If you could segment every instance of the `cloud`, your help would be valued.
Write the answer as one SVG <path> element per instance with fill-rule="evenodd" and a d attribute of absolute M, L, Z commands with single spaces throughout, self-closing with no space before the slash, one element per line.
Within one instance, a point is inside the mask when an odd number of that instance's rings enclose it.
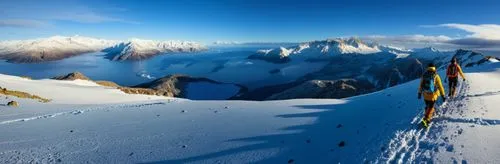
<path fill-rule="evenodd" d="M 43 21 L 47 22 L 62 21 L 70 21 L 80 23 L 92 23 L 90 24 L 112 22 L 132 24 L 140 24 L 139 22 L 126 19 L 121 17 L 126 10 L 126 8 L 112 7 L 89 7 L 76 1 L 29 1 L 17 0 L 15 1 L 0 1 L 0 20 L 4 19 L 31 20 L 31 22 L 25 21 L 21 23 L 9 21 L 2 26 L 21 27 L 32 27 L 28 25 L 42 25 Z M 9 25 L 11 24 L 20 24 L 19 26 Z"/>
<path fill-rule="evenodd" d="M 452 23 L 450 24 L 441 24 L 437 26 L 441 27 L 445 27 L 462 30 L 467 32 L 471 34 L 466 37 L 473 38 L 483 39 L 494 40 L 500 40 L 500 25 L 492 24 L 484 24 L 478 25 L 462 24 Z"/>
<path fill-rule="evenodd" d="M 444 27 L 448 28 L 461 30 L 468 33 L 465 37 L 450 39 L 444 43 L 454 44 L 460 46 L 478 48 L 487 48 L 496 47 L 500 46 L 500 25 L 494 24 L 485 24 L 475 25 L 467 24 L 451 23 L 446 24 L 430 25 L 424 25 L 420 27 L 429 28 L 435 28 Z"/>
<path fill-rule="evenodd" d="M 94 12 L 86 11 L 82 11 L 78 12 L 69 12 L 64 14 L 60 14 L 55 16 L 51 16 L 50 19 L 60 20 L 71 21 L 82 23 L 97 23 L 112 22 L 116 22 L 134 24 L 140 24 L 139 22 L 126 20 L 119 18 L 112 17 L 99 14 Z"/>
<path fill-rule="evenodd" d="M 5 20 L 0 20 L 0 27 L 7 27 L 26 28 L 32 28 L 45 27 L 49 26 L 49 23 L 43 21 L 26 19 L 3 19 Z"/>
<path fill-rule="evenodd" d="M 448 42 L 454 39 L 444 35 L 431 36 L 431 35 L 414 34 L 416 35 L 401 35 L 393 36 L 375 35 L 360 37 L 361 39 L 365 41 L 378 43 L 384 45 L 396 46 L 397 47 L 411 48 L 432 47 L 440 49 L 453 49 L 458 47 Z"/>
<path fill-rule="evenodd" d="M 435 36 L 429 36 L 417 34 L 415 35 L 409 35 L 393 36 L 389 36 L 375 35 L 363 37 L 363 39 L 377 41 L 381 42 L 406 43 L 441 43 L 446 42 L 450 40 L 452 40 L 452 38 L 443 35 Z"/>

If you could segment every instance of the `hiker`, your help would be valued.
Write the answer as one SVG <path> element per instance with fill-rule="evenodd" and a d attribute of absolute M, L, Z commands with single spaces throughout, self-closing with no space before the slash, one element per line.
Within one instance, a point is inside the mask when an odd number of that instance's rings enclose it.
<path fill-rule="evenodd" d="M 449 90 L 448 97 L 454 97 L 458 81 L 458 75 L 460 75 L 464 81 L 466 80 L 463 73 L 461 68 L 459 64 L 458 65 L 457 60 L 454 56 L 450 62 L 450 64 L 447 68 L 446 74 L 447 76 L 447 80 L 446 78 L 445 81 L 446 84 L 448 79 L 449 83 L 448 84 L 449 86 Z"/>
<path fill-rule="evenodd" d="M 428 127 L 434 112 L 434 106 L 439 96 L 441 96 L 444 103 L 445 100 L 446 102 L 446 98 L 444 97 L 445 93 L 442 85 L 440 76 L 437 74 L 435 65 L 432 63 L 430 63 L 427 69 L 424 73 L 421 79 L 420 84 L 418 91 L 418 99 L 421 99 L 422 95 L 423 94 L 426 107 L 425 108 L 425 115 L 422 121 L 422 124 L 426 127 Z"/>

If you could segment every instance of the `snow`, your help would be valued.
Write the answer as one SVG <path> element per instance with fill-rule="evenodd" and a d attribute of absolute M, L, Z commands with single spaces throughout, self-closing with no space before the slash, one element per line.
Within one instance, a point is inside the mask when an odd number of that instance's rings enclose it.
<path fill-rule="evenodd" d="M 173 41 L 175 40 L 166 41 L 148 40 L 133 38 L 127 43 L 130 47 L 136 51 L 140 52 L 147 51 L 156 50 L 162 52 L 169 52 L 187 51 L 191 48 L 196 49 L 206 49 L 205 47 L 197 43 L 188 41 Z"/>
<path fill-rule="evenodd" d="M 22 91 L 52 100 L 49 104 L 106 104 L 115 103 L 136 102 L 140 102 L 150 100 L 157 100 L 164 99 L 166 97 L 138 95 L 133 95 L 124 93 L 117 89 L 101 86 L 91 81 L 84 80 L 66 81 L 43 79 L 45 80 L 35 80 L 0 74 L 0 86 L 1 86 L 10 90 Z"/>
<path fill-rule="evenodd" d="M 494 58 L 492 58 L 488 59 L 488 60 L 493 63 L 500 62 L 499 60 Z"/>
<path fill-rule="evenodd" d="M 499 104 L 500 86 L 491 84 L 500 84 L 500 63 L 493 63 L 478 67 L 464 68 L 468 81 L 460 83 L 457 98 L 451 99 L 445 104 L 438 103 L 437 114 L 429 130 L 419 128 L 417 124 L 423 115 L 423 101 L 416 99 L 418 80 L 413 81 L 370 94 L 343 99 L 304 99 L 256 102 L 250 101 L 193 101 L 180 99 L 146 100 L 144 96 L 124 95 L 113 89 L 98 86 L 87 81 L 28 80 L 5 75 L 0 75 L 0 87 L 13 88 L 54 98 L 55 102 L 43 103 L 10 97 L 6 99 L 0 96 L 0 103 L 4 104 L 9 100 L 13 99 L 20 102 L 21 106 L 16 109 L 0 105 L 0 163 L 27 163 L 31 162 L 48 163 L 140 163 L 149 162 L 172 163 L 284 163 L 292 160 L 296 163 L 478 163 L 500 163 L 500 149 L 497 137 L 500 133 L 500 112 L 496 110 Z M 105 104 L 89 104 L 87 99 L 98 100 Z"/>

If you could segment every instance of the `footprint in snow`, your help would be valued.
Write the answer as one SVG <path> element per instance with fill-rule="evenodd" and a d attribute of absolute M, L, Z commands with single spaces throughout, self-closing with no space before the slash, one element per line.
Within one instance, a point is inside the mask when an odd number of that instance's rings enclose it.
<path fill-rule="evenodd" d="M 455 151 L 454 150 L 454 146 L 453 145 L 449 145 L 446 147 L 446 151 L 451 152 Z"/>

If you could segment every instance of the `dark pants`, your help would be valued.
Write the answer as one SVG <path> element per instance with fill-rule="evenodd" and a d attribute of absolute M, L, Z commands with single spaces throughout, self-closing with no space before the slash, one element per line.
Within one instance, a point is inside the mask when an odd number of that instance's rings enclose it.
<path fill-rule="evenodd" d="M 449 87 L 452 88 L 456 88 L 458 81 L 458 77 L 449 77 L 448 79 L 449 83 Z"/>
<path fill-rule="evenodd" d="M 425 111 L 425 116 L 424 118 L 425 120 L 430 122 L 431 119 L 433 115 L 434 111 L 434 109 L 435 101 L 431 101 L 425 100 L 425 106 L 426 104 Z"/>
<path fill-rule="evenodd" d="M 447 95 L 451 96 L 455 94 L 455 90 L 457 86 L 458 81 L 458 77 L 450 77 L 448 78 L 449 84 L 449 94 Z"/>

